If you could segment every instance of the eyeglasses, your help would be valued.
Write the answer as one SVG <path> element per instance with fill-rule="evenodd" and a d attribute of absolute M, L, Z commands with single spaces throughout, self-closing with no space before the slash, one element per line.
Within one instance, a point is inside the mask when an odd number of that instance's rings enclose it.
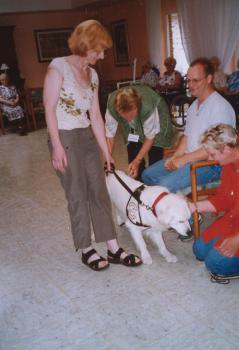
<path fill-rule="evenodd" d="M 186 79 L 187 84 L 193 83 L 191 84 L 197 84 L 204 79 L 208 77 L 206 76 L 200 79 Z"/>

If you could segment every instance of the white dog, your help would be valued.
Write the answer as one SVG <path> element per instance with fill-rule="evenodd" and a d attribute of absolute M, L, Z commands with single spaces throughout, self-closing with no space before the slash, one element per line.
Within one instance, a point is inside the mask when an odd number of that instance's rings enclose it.
<path fill-rule="evenodd" d="M 167 250 L 163 239 L 162 232 L 171 227 L 181 234 L 186 236 L 190 226 L 188 221 L 191 215 L 186 200 L 178 194 L 169 193 L 166 187 L 158 186 L 145 186 L 140 196 L 143 205 L 139 205 L 139 214 L 138 211 L 138 202 L 133 198 L 130 199 L 131 195 L 122 185 L 116 177 L 114 173 L 109 173 L 106 177 L 106 183 L 110 197 L 116 208 L 117 220 L 119 225 L 124 223 L 129 230 L 134 241 L 140 253 L 143 263 L 147 264 L 151 264 L 152 260 L 143 238 L 143 233 L 149 236 L 158 248 L 160 254 L 169 262 L 176 262 L 178 258 Z M 132 191 L 144 184 L 126 175 L 124 172 L 116 170 L 116 173 Z M 138 222 L 144 226 L 135 225 L 133 222 Z M 144 205 L 154 209 L 154 214 L 151 209 L 145 207 Z M 129 212 L 133 209 L 133 214 Z"/>

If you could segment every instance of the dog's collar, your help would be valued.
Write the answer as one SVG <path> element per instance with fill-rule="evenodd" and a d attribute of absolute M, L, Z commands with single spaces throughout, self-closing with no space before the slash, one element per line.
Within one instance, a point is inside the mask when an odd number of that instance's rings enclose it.
<path fill-rule="evenodd" d="M 152 206 L 151 207 L 153 213 L 156 218 L 157 216 L 155 209 L 156 206 L 160 200 L 164 197 L 170 193 L 164 192 L 162 192 L 155 200 Z"/>

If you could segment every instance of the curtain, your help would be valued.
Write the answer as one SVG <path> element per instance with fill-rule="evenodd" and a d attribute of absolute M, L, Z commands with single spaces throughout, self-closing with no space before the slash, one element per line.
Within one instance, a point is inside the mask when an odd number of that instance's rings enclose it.
<path fill-rule="evenodd" d="M 160 39 L 161 35 L 160 30 L 160 19 L 161 5 L 160 0 L 147 0 L 146 2 L 145 0 L 146 12 L 147 34 L 148 38 L 149 48 L 149 54 L 151 63 L 159 68 L 161 56 L 160 53 Z"/>
<path fill-rule="evenodd" d="M 184 49 L 189 64 L 195 59 L 202 56 L 206 57 L 217 56 L 221 61 L 222 68 L 225 69 L 231 58 L 239 40 L 239 0 L 177 0 L 177 6 L 180 30 Z"/>

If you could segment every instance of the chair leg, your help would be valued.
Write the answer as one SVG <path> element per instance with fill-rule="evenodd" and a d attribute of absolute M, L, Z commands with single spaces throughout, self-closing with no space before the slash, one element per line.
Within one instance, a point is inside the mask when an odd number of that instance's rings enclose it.
<path fill-rule="evenodd" d="M 197 183 L 196 174 L 196 170 L 192 165 L 191 168 L 191 181 L 192 181 L 191 185 L 192 195 L 192 199 L 193 203 L 196 203 L 197 201 Z M 199 235 L 199 228 L 198 213 L 196 210 L 193 214 L 193 224 L 194 238 L 197 239 Z"/>
<path fill-rule="evenodd" d="M 34 130 L 37 130 L 37 125 L 35 112 L 33 108 L 32 107 L 32 112 L 31 117 L 32 115 L 33 126 Z"/>
<path fill-rule="evenodd" d="M 3 136 L 5 133 L 4 122 L 2 113 L 0 110 L 0 125 L 2 132 Z"/>
<path fill-rule="evenodd" d="M 32 120 L 33 130 L 37 130 L 37 127 L 36 118 L 32 102 L 30 95 L 27 95 L 26 107 L 28 115 L 28 118 L 27 123 L 29 123 L 29 130 L 31 129 L 30 126 L 30 117 Z"/>
<path fill-rule="evenodd" d="M 26 122 L 27 130 L 30 131 L 30 124 L 29 111 L 28 106 L 25 100 L 24 103 L 24 113 L 26 120 Z"/>

